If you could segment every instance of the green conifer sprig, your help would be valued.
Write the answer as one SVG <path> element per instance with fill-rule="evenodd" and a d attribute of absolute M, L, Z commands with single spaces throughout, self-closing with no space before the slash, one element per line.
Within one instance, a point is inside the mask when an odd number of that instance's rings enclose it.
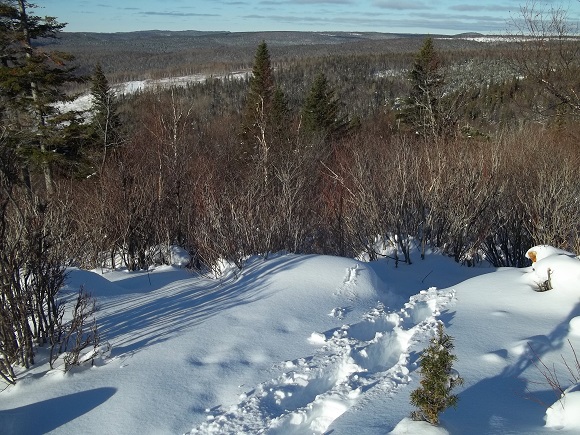
<path fill-rule="evenodd" d="M 450 393 L 454 387 L 462 384 L 463 380 L 452 367 L 457 358 L 451 353 L 454 347 L 452 337 L 445 333 L 443 325 L 439 323 L 436 336 L 431 340 L 431 344 L 426 348 L 420 358 L 421 386 L 411 393 L 411 404 L 419 408 L 410 415 L 413 419 L 426 421 L 434 425 L 439 425 L 439 414 L 449 407 L 456 407 L 459 397 Z"/>

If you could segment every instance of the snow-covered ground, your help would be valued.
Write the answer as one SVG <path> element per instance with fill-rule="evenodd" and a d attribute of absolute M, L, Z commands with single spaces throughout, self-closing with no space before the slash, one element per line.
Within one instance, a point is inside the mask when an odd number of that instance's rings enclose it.
<path fill-rule="evenodd" d="M 580 434 L 580 390 L 562 361 L 566 360 L 577 376 L 572 346 L 580 353 L 580 260 L 571 254 L 539 247 L 532 267 L 521 269 L 465 268 L 438 254 L 395 268 L 393 261 L 384 260 L 368 263 L 339 257 L 286 255 L 250 259 L 241 273 L 227 268 L 219 279 L 167 266 L 144 272 L 71 270 L 66 291 L 72 295 L 82 284 L 99 302 L 98 320 L 103 341 L 111 343 L 111 352 L 94 365 L 64 374 L 61 369 L 49 370 L 42 352 L 34 369 L 22 373 L 19 382 L 0 393 L 0 432 L 10 434 L 334 434 L 483 434 Z M 455 391 L 459 396 L 458 408 L 444 411 L 440 428 L 409 420 L 409 395 L 419 384 L 418 357 L 431 338 L 439 320 L 455 340 L 456 368 L 466 382 Z M 541 374 L 539 358 L 550 370 L 555 370 L 563 388 L 572 387 L 561 402 Z M 549 269 L 554 290 L 539 293 L 533 289 L 546 280 Z"/>
<path fill-rule="evenodd" d="M 198 74 L 160 79 L 151 79 L 132 81 L 113 86 L 114 91 L 119 94 L 131 94 L 140 91 L 151 89 L 178 87 L 183 87 L 193 83 L 200 83 L 205 81 L 210 78 L 221 79 L 219 80 L 230 79 L 243 79 L 247 77 L 249 73 L 248 71 L 238 71 L 222 75 L 216 75 Z"/>
<path fill-rule="evenodd" d="M 111 86 L 111 88 L 116 95 L 128 95 L 147 90 L 153 90 L 161 88 L 182 87 L 196 83 L 201 83 L 211 78 L 222 80 L 241 80 L 247 78 L 249 73 L 248 71 L 236 71 L 227 74 L 217 75 L 197 74 L 159 79 L 151 79 L 137 80 L 125 82 Z M 71 101 L 58 104 L 59 109 L 64 112 L 73 111 L 87 111 L 91 108 L 92 102 L 92 96 L 88 92 L 80 95 Z"/>

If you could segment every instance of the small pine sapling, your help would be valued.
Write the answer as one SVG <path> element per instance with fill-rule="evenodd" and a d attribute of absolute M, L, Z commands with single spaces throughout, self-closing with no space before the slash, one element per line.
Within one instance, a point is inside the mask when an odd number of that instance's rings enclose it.
<path fill-rule="evenodd" d="M 434 425 L 439 425 L 439 414 L 447 408 L 451 406 L 455 407 L 458 401 L 458 397 L 450 393 L 454 387 L 463 383 L 463 379 L 459 375 L 452 367 L 453 363 L 457 358 L 451 352 L 454 346 L 451 337 L 444 333 L 443 324 L 439 323 L 436 336 L 431 340 L 431 344 L 424 351 L 420 359 L 421 386 L 411 393 L 410 403 L 418 408 L 410 416 L 415 420 L 426 421 Z"/>

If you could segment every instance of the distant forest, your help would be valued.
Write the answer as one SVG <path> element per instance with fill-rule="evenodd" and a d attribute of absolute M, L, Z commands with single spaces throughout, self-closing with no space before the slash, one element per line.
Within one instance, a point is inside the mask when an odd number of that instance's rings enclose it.
<path fill-rule="evenodd" d="M 266 41 L 275 67 L 289 62 L 330 56 L 367 55 L 386 57 L 393 55 L 407 55 L 407 59 L 420 48 L 422 42 L 428 35 L 406 35 L 383 33 L 270 32 L 256 32 L 244 33 L 183 31 L 179 32 L 161 31 L 143 31 L 123 33 L 92 33 L 62 32 L 57 40 L 52 38 L 37 41 L 40 45 L 52 50 L 59 50 L 75 55 L 79 74 L 91 74 L 93 65 L 100 64 L 111 83 L 128 80 L 199 73 L 223 73 L 252 67 L 255 50 L 260 42 Z M 439 40 L 443 50 L 452 51 L 474 51 L 487 50 L 491 47 L 465 38 L 482 36 L 477 34 L 463 34 Z"/>

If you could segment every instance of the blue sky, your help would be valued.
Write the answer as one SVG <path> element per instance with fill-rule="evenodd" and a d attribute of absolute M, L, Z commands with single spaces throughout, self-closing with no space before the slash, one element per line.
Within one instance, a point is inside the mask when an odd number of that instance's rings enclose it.
<path fill-rule="evenodd" d="M 35 0 L 38 7 L 35 14 L 54 16 L 61 22 L 69 23 L 64 31 L 111 32 L 151 30 L 255 31 L 293 30 L 300 31 L 368 31 L 404 33 L 433 33 L 453 34 L 471 31 L 486 33 L 502 33 L 508 29 L 508 22 L 519 15 L 520 6 L 527 0 L 300 0 L 72 0 Z M 577 22 L 580 18 L 580 0 L 561 1 L 543 0 L 538 3 L 559 5 L 568 10 L 568 17 Z"/>

